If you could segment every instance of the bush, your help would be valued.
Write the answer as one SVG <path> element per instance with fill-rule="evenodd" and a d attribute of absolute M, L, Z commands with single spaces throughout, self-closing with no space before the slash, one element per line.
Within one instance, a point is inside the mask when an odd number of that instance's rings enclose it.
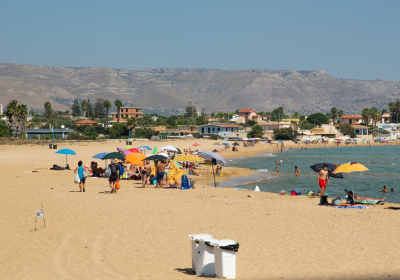
<path fill-rule="evenodd" d="M 156 136 L 160 133 L 148 128 L 144 128 L 142 129 L 136 129 L 136 133 L 135 137 L 140 138 L 144 138 L 151 139 L 152 136 Z"/>
<path fill-rule="evenodd" d="M 298 137 L 297 136 L 297 131 L 293 131 L 291 127 L 287 128 L 280 128 L 282 129 L 275 128 L 273 131 L 275 136 L 275 140 L 292 140 L 293 138 L 293 132 L 294 134 L 294 138 Z"/>
<path fill-rule="evenodd" d="M 112 127 L 108 130 L 110 138 L 119 138 L 125 132 L 127 132 L 127 130 L 124 124 L 122 123 L 114 123 Z"/>
<path fill-rule="evenodd" d="M 198 139 L 203 138 L 203 135 L 200 133 L 198 132 L 193 135 L 194 137 L 194 138 Z"/>
<path fill-rule="evenodd" d="M 329 120 L 327 116 L 321 113 L 315 113 L 308 116 L 307 121 L 309 123 L 318 125 L 327 124 Z"/>
<path fill-rule="evenodd" d="M 260 137 L 259 138 L 263 137 L 264 132 L 263 128 L 259 125 L 254 125 L 251 130 L 251 131 L 247 133 L 247 137 L 250 138 Z"/>
<path fill-rule="evenodd" d="M 88 136 L 94 137 L 98 137 L 98 134 L 95 127 L 93 126 L 86 126 L 86 128 L 84 130 L 84 134 Z"/>
<path fill-rule="evenodd" d="M 8 125 L 2 122 L 1 124 L 0 122 L 0 137 L 4 137 L 9 135 L 9 129 Z"/>
<path fill-rule="evenodd" d="M 352 125 L 346 124 L 341 124 L 340 127 L 340 132 L 344 134 L 344 135 L 348 135 L 349 137 L 354 138 L 356 137 L 356 135 L 355 131 L 353 127 L 350 126 Z"/>

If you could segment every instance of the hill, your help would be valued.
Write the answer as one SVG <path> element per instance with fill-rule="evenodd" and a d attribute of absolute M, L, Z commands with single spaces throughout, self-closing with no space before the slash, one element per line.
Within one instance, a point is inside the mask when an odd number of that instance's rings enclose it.
<path fill-rule="evenodd" d="M 140 106 L 148 110 L 162 110 L 175 109 L 182 110 L 190 100 L 200 109 L 204 108 L 207 112 L 218 111 L 233 111 L 239 108 L 253 108 L 267 112 L 281 105 L 288 112 L 296 111 L 307 114 L 318 111 L 325 112 L 334 106 L 348 113 L 358 113 L 365 107 L 385 108 L 389 102 L 400 98 L 400 82 L 384 80 L 365 81 L 359 80 L 339 79 L 331 76 L 322 71 L 247 70 L 182 69 L 146 69 L 138 71 L 100 67 L 86 67 L 80 68 L 22 65 L 2 63 L 0 67 L 0 103 L 7 104 L 10 100 L 15 99 L 35 109 L 43 109 L 43 105 L 46 100 L 52 101 L 53 107 L 58 110 L 68 110 L 75 99 L 90 99 L 93 103 L 97 97 L 112 100 L 121 99 L 125 105 Z"/>

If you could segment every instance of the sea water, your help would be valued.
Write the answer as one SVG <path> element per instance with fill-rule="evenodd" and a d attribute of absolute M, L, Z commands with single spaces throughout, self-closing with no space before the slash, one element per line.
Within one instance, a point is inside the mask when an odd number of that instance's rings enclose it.
<path fill-rule="evenodd" d="M 352 190 L 352 184 L 355 193 L 364 197 L 370 197 L 380 199 L 385 197 L 388 202 L 400 203 L 400 146 L 378 146 L 370 147 L 360 146 L 358 147 L 346 147 L 316 148 L 284 150 L 283 153 L 265 153 L 255 157 L 250 157 L 227 159 L 228 166 L 237 167 L 248 168 L 252 170 L 259 171 L 261 175 L 237 178 L 233 178 L 221 184 L 222 187 L 233 187 L 254 188 L 257 184 L 261 191 L 265 191 L 278 193 L 282 190 L 290 191 L 295 189 L 299 190 L 305 195 L 308 189 L 316 192 L 320 189 L 317 180 L 318 174 L 309 167 L 320 162 L 332 163 L 336 162 L 340 164 L 351 162 L 357 162 L 366 166 L 370 170 L 361 172 L 343 173 L 345 179 L 330 178 L 330 185 L 327 186 L 326 192 L 330 194 L 329 197 L 339 197 L 343 199 L 346 195 L 344 189 Z M 276 175 L 276 166 L 275 161 L 282 161 L 282 163 L 279 167 L 279 176 Z M 385 185 L 389 188 L 389 193 L 378 192 Z M 297 178 L 295 175 L 295 165 L 302 171 Z M 390 192 L 390 188 L 394 188 L 394 193 Z"/>

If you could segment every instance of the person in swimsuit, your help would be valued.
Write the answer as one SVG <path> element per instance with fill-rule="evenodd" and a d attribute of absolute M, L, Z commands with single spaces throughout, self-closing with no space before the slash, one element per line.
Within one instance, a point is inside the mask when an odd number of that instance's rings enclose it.
<path fill-rule="evenodd" d="M 367 197 L 362 197 L 355 194 L 353 196 L 353 191 L 348 191 L 348 192 L 345 190 L 346 193 L 353 198 L 357 200 L 379 200 L 383 202 L 383 200 L 384 202 L 386 198 L 385 197 L 382 199 L 373 198 Z"/>
<path fill-rule="evenodd" d="M 170 169 L 169 164 L 169 160 L 167 159 L 166 161 L 164 174 L 165 176 L 164 175 L 165 179 L 165 184 L 167 187 L 169 180 L 169 173 Z"/>
<path fill-rule="evenodd" d="M 165 167 L 166 165 L 165 160 L 161 160 L 163 161 L 157 163 L 156 168 L 157 183 L 155 188 L 158 188 L 159 185 L 161 189 L 162 188 L 164 176 L 165 174 Z"/>
<path fill-rule="evenodd" d="M 146 160 L 144 163 L 142 171 L 142 176 L 143 180 L 142 184 L 142 188 L 145 188 L 147 184 L 147 188 L 149 186 L 150 182 L 151 167 L 150 162 Z"/>
<path fill-rule="evenodd" d="M 78 166 L 74 171 L 74 173 L 78 173 L 79 175 L 80 180 L 79 184 L 80 192 L 85 192 L 85 183 L 86 177 L 83 177 L 83 173 L 85 170 L 87 174 L 88 171 L 86 167 L 85 169 L 82 165 L 83 164 L 82 161 L 80 161 L 78 162 Z"/>
<path fill-rule="evenodd" d="M 382 192 L 388 192 L 388 190 L 386 186 L 385 186 L 379 191 Z"/>
<path fill-rule="evenodd" d="M 328 165 L 326 164 L 324 164 L 323 168 L 318 174 L 318 183 L 321 189 L 321 196 L 325 196 L 326 187 L 330 184 L 329 180 Z"/>
<path fill-rule="evenodd" d="M 298 176 L 299 176 L 300 172 L 300 170 L 296 165 L 295 168 L 295 175 Z"/>
<path fill-rule="evenodd" d="M 279 165 L 281 165 L 281 163 L 280 163 L 277 161 L 276 160 L 276 165 L 277 175 L 279 175 Z"/>

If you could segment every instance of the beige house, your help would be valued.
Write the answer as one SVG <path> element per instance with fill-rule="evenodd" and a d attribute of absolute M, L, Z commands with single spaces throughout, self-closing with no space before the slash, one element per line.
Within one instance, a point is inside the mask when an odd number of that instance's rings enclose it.
<path fill-rule="evenodd" d="M 364 121 L 363 120 L 361 115 L 344 115 L 339 118 L 339 123 L 344 124 L 351 124 L 349 125 L 356 124 L 360 124 Z"/>
<path fill-rule="evenodd" d="M 263 123 L 258 123 L 264 130 L 265 133 L 273 133 L 273 129 L 275 128 L 279 128 L 279 129 L 283 128 L 287 128 L 291 127 L 293 131 L 298 129 L 298 125 L 297 124 L 293 124 L 289 122 L 261 122 Z"/>
<path fill-rule="evenodd" d="M 236 123 L 246 123 L 248 119 L 253 120 L 253 116 L 258 116 L 256 119 L 258 119 L 258 117 L 261 119 L 260 121 L 262 121 L 262 120 L 261 116 L 259 116 L 257 115 L 257 111 L 254 109 L 240 109 L 238 113 L 239 115 L 238 120 L 237 118 Z"/>
<path fill-rule="evenodd" d="M 381 121 L 381 123 L 390 123 L 391 121 L 391 116 L 390 112 L 384 112 L 386 113 L 382 114 Z"/>
<path fill-rule="evenodd" d="M 310 130 L 310 136 L 320 136 L 333 137 L 337 138 L 340 137 L 340 131 L 338 130 L 338 126 L 332 125 L 323 124 L 322 126 L 314 128 Z"/>

